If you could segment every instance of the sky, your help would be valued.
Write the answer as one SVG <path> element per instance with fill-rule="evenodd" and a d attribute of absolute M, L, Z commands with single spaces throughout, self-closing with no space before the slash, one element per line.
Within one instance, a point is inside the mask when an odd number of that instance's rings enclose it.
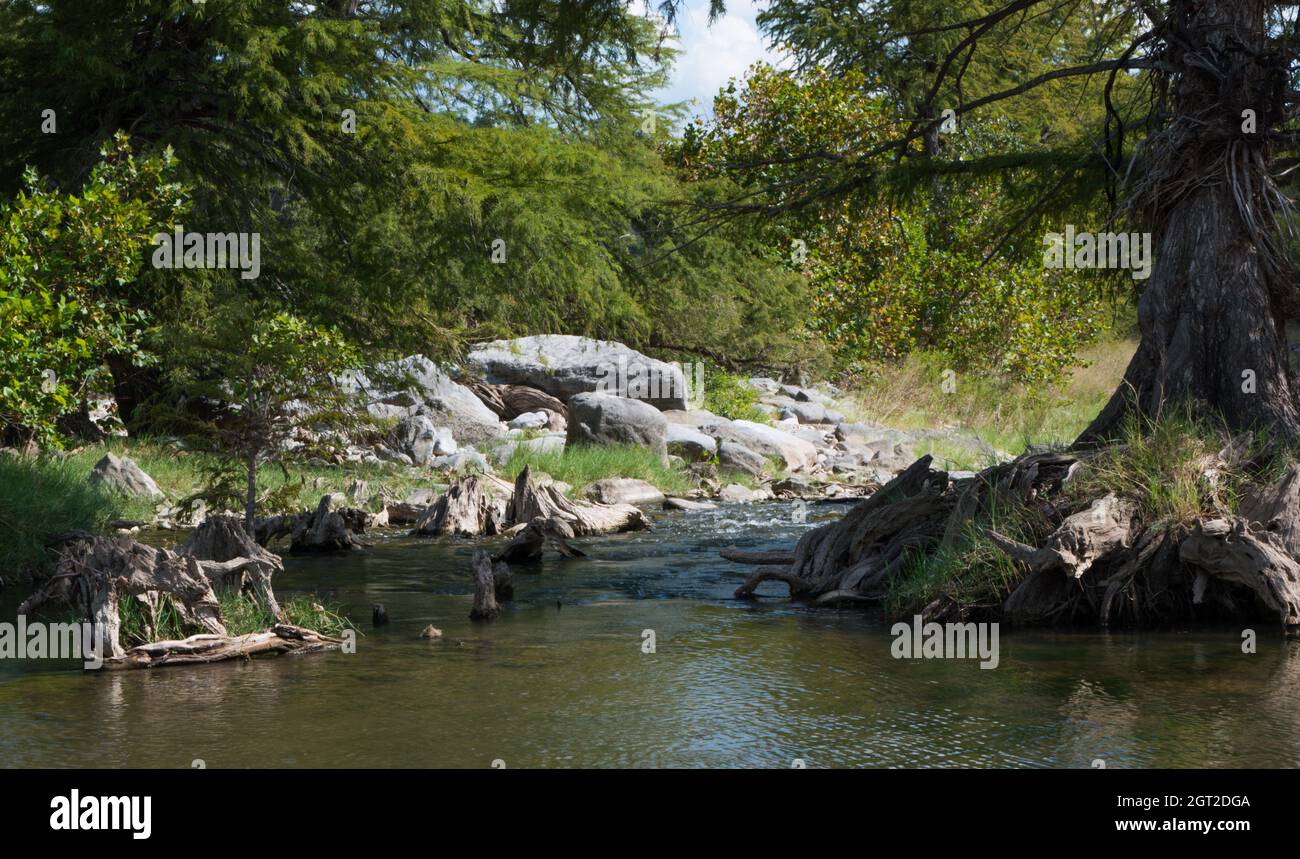
<path fill-rule="evenodd" d="M 713 95 L 732 77 L 741 78 L 749 65 L 761 59 L 777 65 L 779 58 L 776 52 L 768 48 L 755 22 L 758 5 L 750 0 L 726 0 L 727 12 L 710 26 L 708 22 L 708 0 L 687 0 L 678 16 L 679 48 L 683 53 L 678 56 L 669 86 L 658 93 L 660 101 L 665 103 L 695 99 L 697 103 L 689 108 L 692 114 L 710 115 Z"/>

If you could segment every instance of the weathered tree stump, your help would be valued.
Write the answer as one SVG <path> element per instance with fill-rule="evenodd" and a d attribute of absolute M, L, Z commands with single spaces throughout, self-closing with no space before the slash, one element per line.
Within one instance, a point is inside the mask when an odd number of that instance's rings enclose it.
<path fill-rule="evenodd" d="M 229 637 L 216 594 L 222 588 L 254 597 L 277 618 L 282 615 L 271 586 L 272 573 L 283 568 L 279 558 L 256 545 L 236 518 L 210 517 L 178 552 L 148 546 L 129 538 L 93 537 L 72 542 L 63 548 L 53 576 L 19 606 L 18 614 L 29 615 L 44 604 L 61 603 L 70 606 L 87 622 L 92 623 L 107 667 L 151 667 L 170 664 L 188 664 L 291 651 L 307 652 L 337 647 L 342 641 L 278 622 L 265 632 Z M 158 615 L 167 605 L 179 615 L 182 625 L 199 633 L 184 640 L 152 641 L 127 649 L 121 639 L 121 600 L 134 600 L 143 614 L 146 639 L 158 635 Z M 226 557 L 243 550 L 251 556 Z M 198 557 L 203 554 L 217 555 L 217 560 Z"/>
<path fill-rule="evenodd" d="M 444 495 L 440 496 L 420 517 L 412 533 L 416 535 L 433 536 L 447 534 L 465 536 L 491 535 L 498 533 L 506 527 L 506 500 L 490 490 L 489 478 L 478 475 L 469 475 L 455 481 Z"/>
<path fill-rule="evenodd" d="M 494 620 L 501 614 L 499 599 L 503 601 L 513 596 L 513 588 L 508 567 L 503 563 L 493 564 L 487 553 L 482 550 L 475 550 L 472 560 L 472 564 L 475 586 L 474 604 L 469 616 L 473 620 Z"/>
<path fill-rule="evenodd" d="M 513 524 L 530 523 L 539 518 L 564 523 L 575 537 L 648 529 L 650 523 L 641 509 L 629 504 L 603 504 L 570 500 L 552 484 L 539 485 L 532 477 L 530 466 L 526 466 L 515 479 L 513 496 L 507 510 L 508 519 Z"/>
<path fill-rule="evenodd" d="M 322 497 L 314 513 L 309 516 L 299 518 L 295 524 L 292 532 L 290 552 L 295 554 L 310 553 L 330 553 L 350 551 L 356 545 L 346 518 L 339 512 L 331 510 L 332 497 L 328 495 Z"/>
<path fill-rule="evenodd" d="M 550 545 L 556 549 L 562 557 L 577 558 L 586 557 L 585 553 L 571 545 L 568 541 L 574 537 L 572 530 L 564 520 L 557 517 L 547 519 L 536 517 L 523 527 L 514 526 L 515 535 L 509 544 L 493 557 L 494 561 L 504 561 L 508 563 L 529 563 L 540 559 L 546 546 Z"/>

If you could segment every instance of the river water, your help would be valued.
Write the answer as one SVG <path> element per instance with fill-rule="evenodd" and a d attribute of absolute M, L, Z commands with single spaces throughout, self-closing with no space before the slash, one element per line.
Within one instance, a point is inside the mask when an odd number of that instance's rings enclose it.
<path fill-rule="evenodd" d="M 788 604 L 782 584 L 766 583 L 755 603 L 730 598 L 746 569 L 719 559 L 720 547 L 788 548 L 803 529 L 843 513 L 844 507 L 814 507 L 807 523 L 793 523 L 790 504 L 768 503 L 687 514 L 656 514 L 654 532 L 581 541 L 590 559 L 548 562 L 515 576 L 515 597 L 495 624 L 471 624 L 470 542 L 392 537 L 345 558 L 290 559 L 275 588 L 281 596 L 310 591 L 345 605 L 364 631 L 355 654 L 331 653 L 149 671 L 84 672 L 67 662 L 0 660 L 0 767 L 21 767 L 242 767 L 791 767 L 1036 767 L 1273 767 L 1300 766 L 1300 643 L 1261 630 L 1256 654 L 1242 654 L 1239 629 L 1131 633 L 1002 631 L 999 667 L 982 671 L 975 660 L 901 660 L 891 657 L 889 624 L 871 611 L 812 609 Z M 393 623 L 371 630 L 369 606 L 385 604 Z M 12 621 L 20 593 L 0 593 L 0 612 Z M 417 637 L 428 622 L 444 630 L 441 642 Z M 655 653 L 642 652 L 645 630 L 654 630 Z"/>

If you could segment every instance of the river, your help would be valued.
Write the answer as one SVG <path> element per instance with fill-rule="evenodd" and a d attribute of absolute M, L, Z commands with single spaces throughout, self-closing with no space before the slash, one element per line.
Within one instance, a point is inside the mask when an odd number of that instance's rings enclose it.
<path fill-rule="evenodd" d="M 289 559 L 275 587 L 281 596 L 312 591 L 344 605 L 364 631 L 355 654 L 331 653 L 152 671 L 84 672 L 67 662 L 0 660 L 0 766 L 12 767 L 311 767 L 1090 767 L 1294 767 L 1300 764 L 1300 643 L 1260 630 L 1257 654 L 1243 654 L 1239 629 L 1149 632 L 1002 632 L 998 668 L 983 671 L 975 660 L 902 660 L 891 657 L 889 624 L 873 611 L 813 609 L 788 604 L 778 583 L 765 583 L 755 603 L 730 598 L 746 569 L 719 559 L 719 547 L 786 548 L 818 520 L 840 515 L 844 507 L 817 507 L 807 523 L 794 523 L 788 503 L 729 506 L 703 513 L 655 515 L 655 531 L 581 541 L 590 559 L 546 562 L 532 572 L 515 571 L 515 597 L 495 624 L 471 624 L 470 542 L 390 537 L 348 557 Z M 22 595 L 12 588 L 0 595 L 0 611 L 10 620 Z M 385 604 L 393 623 L 372 630 L 369 606 Z M 418 638 L 428 622 L 445 631 L 441 642 Z M 645 630 L 654 631 L 654 653 L 642 652 Z"/>

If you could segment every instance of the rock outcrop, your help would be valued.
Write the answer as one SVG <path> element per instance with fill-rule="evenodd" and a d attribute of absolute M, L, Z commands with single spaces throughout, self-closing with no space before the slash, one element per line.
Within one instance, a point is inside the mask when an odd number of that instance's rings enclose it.
<path fill-rule="evenodd" d="M 620 343 L 569 335 L 539 335 L 509 340 L 498 340 L 472 347 L 467 361 L 488 383 L 530 386 L 565 401 L 580 393 L 598 392 L 645 401 L 660 409 L 686 409 L 688 397 L 685 377 L 680 366 L 651 358 Z"/>

